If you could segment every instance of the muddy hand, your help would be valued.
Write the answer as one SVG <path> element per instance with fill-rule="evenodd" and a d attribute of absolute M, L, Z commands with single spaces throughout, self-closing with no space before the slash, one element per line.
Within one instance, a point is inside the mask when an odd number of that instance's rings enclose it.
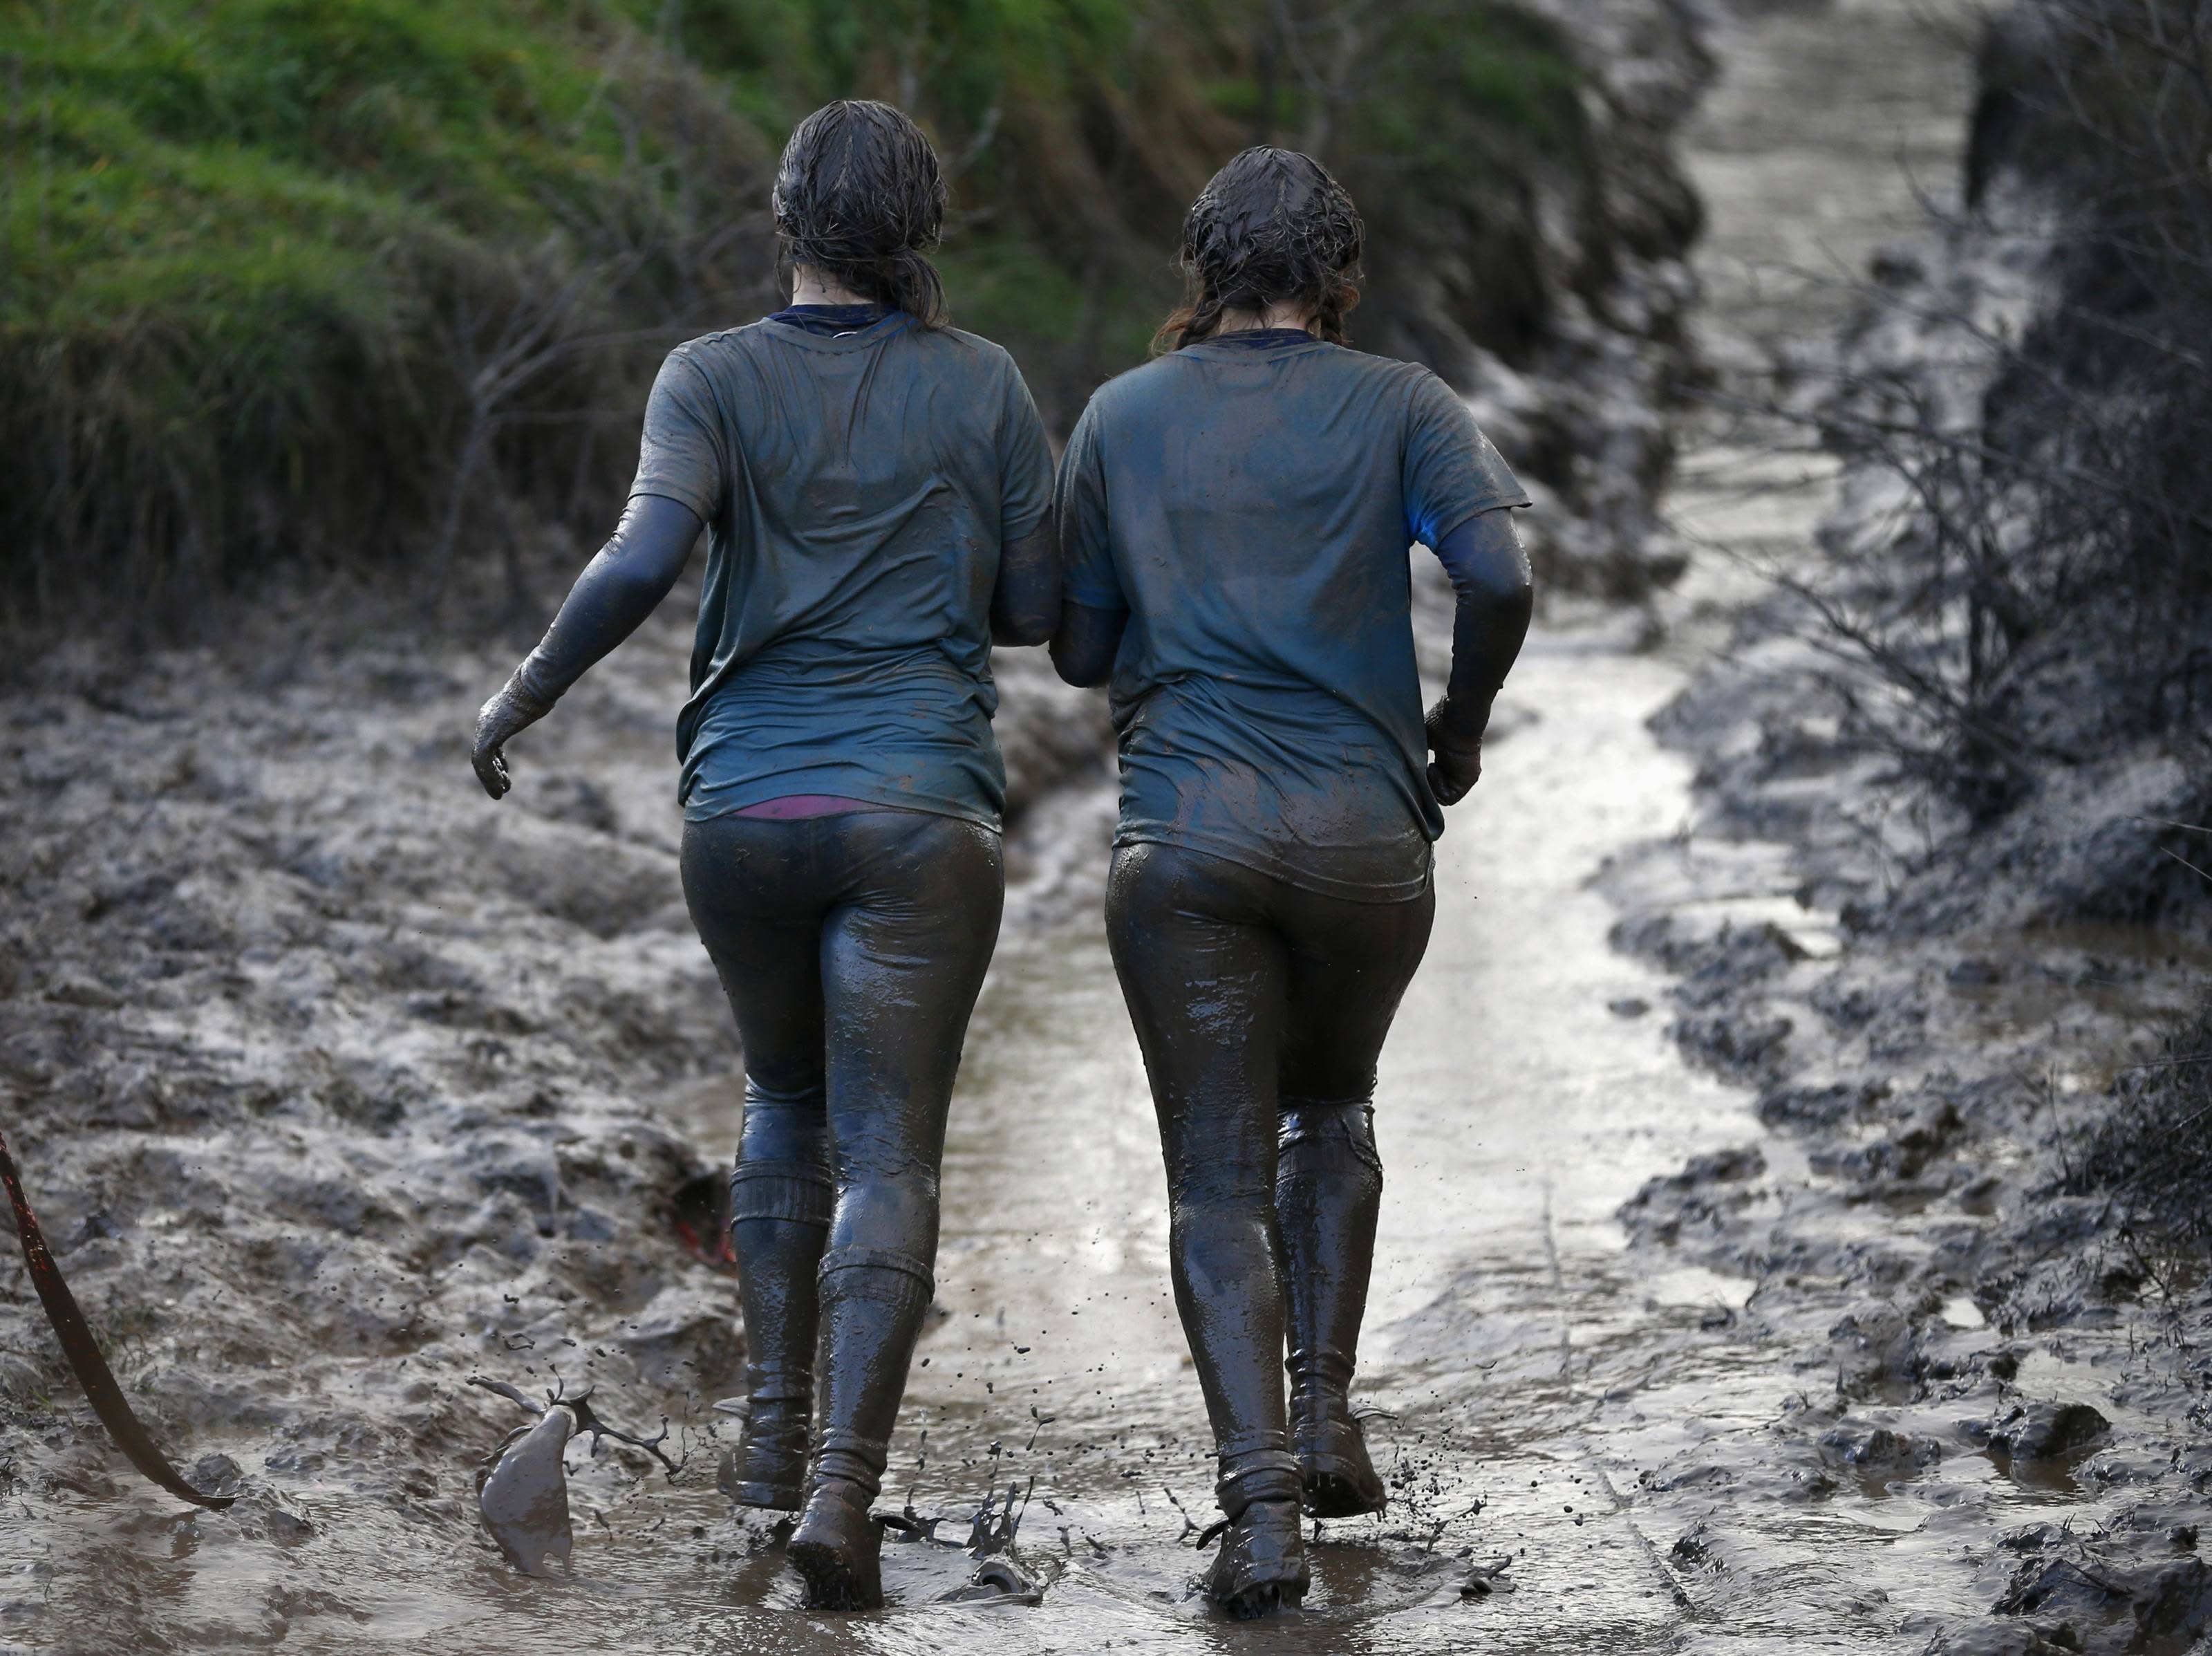
<path fill-rule="evenodd" d="M 1443 704 L 1430 714 L 1426 722 L 1427 742 L 1433 756 L 1427 770 L 1428 782 L 1439 802 L 1448 806 L 1458 802 L 1474 787 L 1481 773 L 1481 739 L 1479 734 L 1470 740 L 1446 730 Z"/>
<path fill-rule="evenodd" d="M 553 703 L 532 696 L 522 685 L 520 668 L 479 710 L 473 743 L 472 763 L 477 776 L 491 799 L 498 800 L 509 791 L 512 784 L 503 753 L 504 743 L 550 712 Z"/>

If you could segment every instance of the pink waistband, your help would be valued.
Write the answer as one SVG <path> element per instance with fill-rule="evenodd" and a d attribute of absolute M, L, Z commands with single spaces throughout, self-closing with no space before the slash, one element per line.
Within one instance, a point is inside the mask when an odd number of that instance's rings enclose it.
<path fill-rule="evenodd" d="M 739 809 L 734 814 L 745 818 L 783 819 L 807 819 L 858 812 L 891 810 L 899 808 L 844 796 L 808 794 L 781 796 Z"/>

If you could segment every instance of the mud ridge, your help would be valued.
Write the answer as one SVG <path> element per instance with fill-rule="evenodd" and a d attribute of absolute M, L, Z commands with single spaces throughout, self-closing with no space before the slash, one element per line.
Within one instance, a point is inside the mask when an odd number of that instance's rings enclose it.
<path fill-rule="evenodd" d="M 2042 1651 L 2183 1652 L 2212 1629 L 2212 1575 L 2197 1549 L 2212 1493 L 2212 1294 L 2200 1238 L 2147 1223 L 2122 1187 L 2084 1170 L 2105 1124 L 2198 1020 L 2212 952 L 2203 896 L 2168 875 L 2160 848 L 2173 822 L 2200 820 L 2203 780 L 2151 743 L 2051 781 L 1992 829 L 1945 801 L 1868 734 L 1807 603 L 1783 591 L 1751 605 L 1714 661 L 1655 727 L 1699 764 L 1694 816 L 1674 837 L 1613 861 L 1601 883 L 1622 911 L 1616 945 L 1672 972 L 1670 1033 L 1693 1064 L 1751 1090 L 1761 1134 L 1649 1183 L 1620 1215 L 1647 1263 L 1700 1267 L 1743 1286 L 1717 1302 L 1698 1338 L 1769 1373 L 1699 1423 L 1671 1422 L 1632 1499 L 1694 1606 L 1729 1626 L 1851 1628 L 1861 1648 L 2013 1656 Z M 2043 300 L 2030 237 L 1937 235 L 1884 257 L 1896 304 L 1863 315 L 1844 354 L 1967 403 L 1978 393 L 1962 349 L 1972 327 L 2006 326 Z M 1865 463 L 1847 466 L 1823 536 L 1876 557 L 1896 485 Z M 1814 1570 L 1851 1582 L 1842 1608 L 1798 1598 L 1789 1575 Z M 1931 289 L 1962 322 L 1929 324 Z"/>

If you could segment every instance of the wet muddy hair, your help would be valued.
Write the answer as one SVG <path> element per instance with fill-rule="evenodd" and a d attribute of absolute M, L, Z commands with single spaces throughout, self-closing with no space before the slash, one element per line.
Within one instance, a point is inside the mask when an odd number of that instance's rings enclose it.
<path fill-rule="evenodd" d="M 791 265 L 805 265 L 868 300 L 909 314 L 926 326 L 939 326 L 950 320 L 939 277 L 926 254 L 940 239 L 948 192 L 937 154 L 911 119 L 887 104 L 872 100 L 839 100 L 819 108 L 799 125 L 781 153 L 771 204 L 783 259 Z"/>
<path fill-rule="evenodd" d="M 1271 146 L 1244 149 L 1219 170 L 1200 193 L 1184 220 L 1179 259 L 1188 286 L 1186 303 L 1163 325 L 1154 342 L 1157 349 L 1178 350 L 1213 336 L 1226 310 L 1261 310 L 1278 301 L 1297 301 L 1313 309 L 1321 338 L 1343 344 L 1345 318 L 1358 302 L 1364 227 L 1349 194 L 1325 167 L 1304 154 Z"/>

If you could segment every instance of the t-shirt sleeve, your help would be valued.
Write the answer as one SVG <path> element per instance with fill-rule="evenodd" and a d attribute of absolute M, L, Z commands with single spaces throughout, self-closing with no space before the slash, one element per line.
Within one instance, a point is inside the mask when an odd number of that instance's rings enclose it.
<path fill-rule="evenodd" d="M 1096 400 L 1079 419 L 1064 452 L 1058 477 L 1057 508 L 1064 600 L 1088 607 L 1106 610 L 1127 609 L 1128 602 L 1112 559 L 1103 460 L 1100 449 Z"/>
<path fill-rule="evenodd" d="M 720 422 L 703 374 L 679 348 L 665 359 L 648 399 L 643 424 L 639 466 L 629 495 L 670 498 L 689 508 L 704 521 L 712 521 L 722 501 L 726 480 Z"/>
<path fill-rule="evenodd" d="M 1001 544 L 1012 544 L 1034 531 L 1051 508 L 1054 479 L 1046 432 L 1030 393 L 1010 356 L 1004 362 L 1003 404 L 999 442 L 1001 472 Z"/>
<path fill-rule="evenodd" d="M 1500 508 L 1528 506 L 1532 502 L 1477 423 L 1464 400 L 1434 374 L 1423 370 L 1416 381 L 1407 414 L 1401 480 L 1408 538 L 1433 548 L 1449 532 L 1479 514 Z"/>

